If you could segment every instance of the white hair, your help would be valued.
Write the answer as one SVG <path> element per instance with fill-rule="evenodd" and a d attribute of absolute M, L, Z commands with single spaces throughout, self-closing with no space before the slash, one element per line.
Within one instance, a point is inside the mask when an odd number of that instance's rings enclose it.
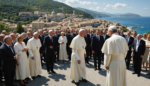
<path fill-rule="evenodd" d="M 117 31 L 117 27 L 115 26 L 111 26 L 107 29 L 110 30 L 114 33 L 118 32 Z"/>
<path fill-rule="evenodd" d="M 49 34 L 50 33 L 54 30 L 49 30 Z"/>

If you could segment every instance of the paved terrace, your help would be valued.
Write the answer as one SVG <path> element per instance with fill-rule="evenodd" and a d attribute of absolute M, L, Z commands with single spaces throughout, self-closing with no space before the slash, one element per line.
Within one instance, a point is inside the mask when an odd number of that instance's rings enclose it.
<path fill-rule="evenodd" d="M 76 86 L 75 84 L 71 83 L 71 81 L 69 77 L 70 71 L 70 62 L 66 61 L 68 62 L 62 64 L 60 61 L 57 61 L 57 62 L 54 67 L 56 69 L 54 69 L 56 73 L 57 74 L 48 74 L 46 70 L 46 66 L 44 64 L 42 71 L 42 77 L 38 77 L 34 80 L 28 80 L 29 83 L 25 85 L 28 86 Z M 102 69 L 102 71 L 97 70 L 96 72 L 94 69 L 93 59 L 90 59 L 90 63 L 91 64 L 87 65 L 86 72 L 88 82 L 86 83 L 82 82 L 81 81 L 80 86 L 105 86 L 106 78 L 106 71 L 104 67 L 103 62 L 101 67 Z M 133 68 L 129 69 L 131 70 L 127 70 L 127 86 L 150 86 L 150 78 L 149 78 L 150 76 L 148 76 L 145 74 L 149 71 L 145 71 L 145 69 L 142 69 L 142 72 L 141 77 L 137 77 L 137 75 L 133 75 L 132 72 L 133 72 Z M 20 86 L 19 81 L 14 83 L 17 84 L 15 85 Z M 0 83 L 0 86 L 5 86 L 3 82 L 1 85 Z"/>

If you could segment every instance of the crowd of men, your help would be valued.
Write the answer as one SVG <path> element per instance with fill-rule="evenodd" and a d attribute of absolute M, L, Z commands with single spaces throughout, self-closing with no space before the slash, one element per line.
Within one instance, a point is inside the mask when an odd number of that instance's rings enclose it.
<path fill-rule="evenodd" d="M 0 82 L 3 82 L 2 78 L 5 78 L 5 82 L 6 86 L 15 86 L 13 83 L 14 79 L 16 75 L 16 66 L 18 66 L 23 63 L 19 63 L 18 60 L 19 54 L 15 53 L 15 51 L 14 46 L 17 42 L 16 38 L 20 35 L 24 36 L 23 37 L 23 41 L 28 50 L 26 51 L 27 59 L 30 61 L 26 64 L 30 64 L 29 66 L 30 71 L 30 75 L 33 79 L 36 77 L 40 77 L 40 72 L 42 67 L 38 69 L 37 67 L 41 67 L 39 65 L 37 66 L 36 67 L 37 63 L 42 66 L 43 66 L 43 62 L 46 62 L 47 70 L 48 74 L 55 73 L 53 66 L 57 61 L 59 61 L 59 50 L 60 45 L 58 41 L 59 37 L 61 36 L 60 32 L 64 32 L 64 36 L 66 36 L 67 40 L 66 48 L 68 56 L 68 61 L 71 61 L 71 56 L 72 50 L 70 47 L 70 45 L 74 37 L 75 37 L 79 34 L 77 30 L 66 28 L 68 29 L 60 30 L 58 29 L 54 30 L 40 29 L 37 31 L 32 31 L 32 29 L 28 29 L 27 33 L 20 33 L 22 34 L 11 32 L 7 33 L 4 29 L 0 35 Z M 85 46 L 86 54 L 85 62 L 88 66 L 89 62 L 89 59 L 94 59 L 94 70 L 101 70 L 101 62 L 104 61 L 104 55 L 101 50 L 106 40 L 111 37 L 107 34 L 107 29 L 101 30 L 85 30 L 86 33 L 84 37 L 86 44 L 86 48 Z M 133 36 L 132 38 L 131 33 L 129 30 L 125 36 L 123 30 L 118 30 L 117 33 L 121 36 L 125 38 L 129 48 L 129 50 L 125 59 L 126 63 L 127 69 L 130 69 L 130 65 L 131 57 L 133 57 L 134 74 L 136 74 L 140 76 L 141 69 L 142 59 L 144 55 L 146 46 L 144 41 L 141 38 L 143 37 L 139 34 L 137 35 L 136 31 L 133 32 Z M 39 58 L 40 56 L 40 63 L 39 63 L 38 62 L 36 58 Z M 29 77 L 29 76 L 25 78 L 26 79 L 30 78 Z M 23 86 L 25 86 L 26 85 L 22 83 Z M 33 72 L 37 71 L 36 72 L 36 73 Z M 27 81 L 23 82 L 26 83 L 26 82 Z"/>

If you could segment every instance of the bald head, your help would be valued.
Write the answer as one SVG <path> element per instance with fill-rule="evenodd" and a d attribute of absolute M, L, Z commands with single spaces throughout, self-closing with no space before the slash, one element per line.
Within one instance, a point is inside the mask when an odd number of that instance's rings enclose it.
<path fill-rule="evenodd" d="M 137 40 L 140 40 L 142 36 L 140 35 L 142 34 L 138 34 L 137 36 Z"/>

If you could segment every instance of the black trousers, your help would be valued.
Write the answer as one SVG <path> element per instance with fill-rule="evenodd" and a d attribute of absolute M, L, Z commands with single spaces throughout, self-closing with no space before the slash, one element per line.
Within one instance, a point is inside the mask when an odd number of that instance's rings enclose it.
<path fill-rule="evenodd" d="M 68 59 L 71 60 L 71 55 L 72 51 L 71 48 L 68 48 Z"/>
<path fill-rule="evenodd" d="M 101 57 L 103 58 L 101 58 L 103 62 L 104 60 L 104 53 L 101 53 Z"/>
<path fill-rule="evenodd" d="M 2 81 L 2 73 L 3 73 L 1 69 L 0 71 L 0 81 Z"/>
<path fill-rule="evenodd" d="M 54 54 L 48 54 L 50 55 L 46 55 L 46 62 L 47 70 L 49 73 L 50 70 L 53 71 L 54 60 L 55 56 Z"/>
<path fill-rule="evenodd" d="M 89 49 L 86 49 L 86 53 L 87 57 L 85 59 L 86 63 L 89 63 Z"/>
<path fill-rule="evenodd" d="M 129 68 L 131 59 L 131 51 L 128 51 L 127 55 L 125 59 L 127 68 Z"/>
<path fill-rule="evenodd" d="M 142 59 L 138 53 L 139 52 L 134 52 L 134 58 L 133 56 L 134 60 L 134 72 L 138 74 L 139 76 L 141 72 Z"/>
<path fill-rule="evenodd" d="M 60 46 L 58 47 L 57 48 L 57 58 L 55 59 L 59 60 L 59 50 Z"/>
<path fill-rule="evenodd" d="M 14 85 L 13 82 L 14 77 L 15 73 L 15 68 L 11 68 L 9 69 L 7 68 L 2 69 L 4 70 L 4 72 L 5 82 L 6 86 L 13 86 Z"/>
<path fill-rule="evenodd" d="M 101 52 L 100 51 L 98 52 L 95 51 L 94 55 L 93 53 L 94 57 L 94 67 L 97 68 L 97 57 L 98 59 L 98 68 L 102 67 L 101 66 Z"/>
<path fill-rule="evenodd" d="M 92 50 L 90 45 L 89 50 L 89 55 L 91 59 L 92 56 Z"/>

